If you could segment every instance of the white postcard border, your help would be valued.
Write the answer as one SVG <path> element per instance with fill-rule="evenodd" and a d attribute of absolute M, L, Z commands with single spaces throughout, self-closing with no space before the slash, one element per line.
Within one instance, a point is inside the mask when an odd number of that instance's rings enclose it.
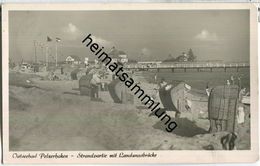
<path fill-rule="evenodd" d="M 2 39 L 3 43 L 2 56 L 2 75 L 3 80 L 2 85 L 3 95 L 2 99 L 3 103 L 3 159 L 4 163 L 226 163 L 253 162 L 258 160 L 258 94 L 257 45 L 257 9 L 253 4 L 245 3 L 180 3 L 176 4 L 162 3 L 153 4 L 149 3 L 138 4 L 134 3 L 116 4 L 103 3 L 95 4 L 91 3 L 89 4 L 7 4 L 3 5 L 2 16 Z M 251 115 L 251 150 L 231 151 L 210 151 L 188 150 L 170 151 L 166 150 L 162 151 L 115 151 L 83 151 L 81 152 L 86 154 L 99 153 L 113 154 L 117 152 L 132 153 L 153 152 L 157 154 L 157 157 L 153 158 L 110 158 L 102 159 L 98 158 L 92 159 L 80 159 L 76 158 L 60 159 L 20 159 L 12 158 L 13 153 L 31 154 L 38 153 L 42 153 L 41 151 L 19 152 L 10 152 L 9 147 L 9 70 L 8 66 L 9 42 L 8 11 L 21 10 L 31 10 L 36 11 L 40 10 L 49 11 L 96 10 L 148 10 L 153 10 L 217 10 L 221 9 L 234 10 L 241 9 L 250 10 L 250 67 L 251 107 L 250 105 Z M 43 153 L 60 153 L 76 156 L 80 151 L 43 151 Z"/>

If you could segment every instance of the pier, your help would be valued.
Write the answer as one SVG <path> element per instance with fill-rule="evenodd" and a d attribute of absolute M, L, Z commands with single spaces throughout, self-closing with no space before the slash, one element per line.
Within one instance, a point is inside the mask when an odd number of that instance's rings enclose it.
<path fill-rule="evenodd" d="M 250 66 L 249 62 L 241 63 L 218 63 L 192 62 L 182 63 L 184 62 L 176 63 L 165 63 L 161 62 L 163 63 L 145 64 L 139 64 L 141 63 L 135 64 L 128 64 L 124 67 L 127 69 L 146 70 L 150 70 L 154 69 L 158 71 L 165 69 L 171 69 L 172 73 L 173 72 L 177 69 L 182 69 L 185 73 L 187 70 L 188 69 L 195 69 L 199 72 L 203 70 L 207 70 L 211 72 L 215 69 L 223 69 L 226 73 L 227 69 L 234 69 L 238 72 L 240 68 L 249 68 Z"/>

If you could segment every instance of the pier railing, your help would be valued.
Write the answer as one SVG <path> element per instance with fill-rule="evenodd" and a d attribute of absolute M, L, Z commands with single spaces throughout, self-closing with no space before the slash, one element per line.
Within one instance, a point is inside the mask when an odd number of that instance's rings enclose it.
<path fill-rule="evenodd" d="M 124 67 L 131 69 L 164 69 L 162 68 L 168 69 L 189 68 L 243 68 L 250 67 L 250 64 L 248 63 L 211 63 L 213 62 L 205 63 L 200 63 L 196 62 L 198 63 L 168 63 L 150 64 L 128 64 Z"/>

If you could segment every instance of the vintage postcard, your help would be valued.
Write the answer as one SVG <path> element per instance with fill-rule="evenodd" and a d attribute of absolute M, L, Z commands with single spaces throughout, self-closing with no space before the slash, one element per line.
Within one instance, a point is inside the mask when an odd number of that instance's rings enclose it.
<path fill-rule="evenodd" d="M 257 9 L 254 4 L 246 3 L 194 3 L 172 4 L 166 3 L 148 4 L 117 4 L 102 3 L 98 4 L 5 4 L 2 9 L 3 71 L 3 163 L 229 163 L 254 162 L 258 160 L 258 110 L 257 31 Z"/>

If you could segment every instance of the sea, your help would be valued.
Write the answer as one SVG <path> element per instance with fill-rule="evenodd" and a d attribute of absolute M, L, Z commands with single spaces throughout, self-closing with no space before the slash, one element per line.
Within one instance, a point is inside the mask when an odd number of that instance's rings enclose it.
<path fill-rule="evenodd" d="M 156 70 L 143 71 L 142 74 L 145 79 L 149 82 L 154 83 L 156 83 L 155 79 L 155 75 L 157 75 L 157 82 L 159 82 L 163 79 L 170 83 L 184 82 L 191 86 L 194 89 L 201 90 L 205 90 L 206 87 L 209 86 L 209 88 L 212 88 L 219 85 L 226 85 L 227 81 L 227 80 L 231 80 L 231 76 L 233 76 L 234 80 L 234 84 L 240 85 L 239 84 L 239 77 L 240 79 L 240 83 L 241 87 L 245 87 L 249 92 L 250 88 L 250 69 L 248 68 L 240 68 L 238 72 L 236 69 L 231 69 L 231 68 L 226 70 L 226 72 L 222 69 L 213 69 L 213 71 L 207 70 L 206 69 L 199 72 L 197 70 L 191 69 L 187 69 L 185 73 L 183 69 L 175 70 L 173 73 L 171 70 L 167 69 L 161 69 L 159 72 Z"/>

